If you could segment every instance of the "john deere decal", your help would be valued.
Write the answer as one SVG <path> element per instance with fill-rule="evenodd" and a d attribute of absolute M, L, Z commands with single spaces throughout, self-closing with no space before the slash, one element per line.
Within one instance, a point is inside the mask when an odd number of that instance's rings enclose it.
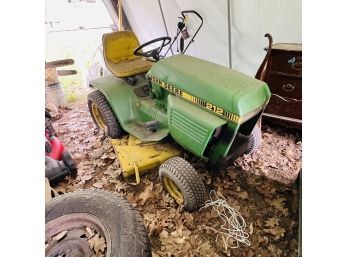
<path fill-rule="evenodd" d="M 237 124 L 241 122 L 241 117 L 237 115 L 223 109 L 205 101 L 189 94 L 155 77 L 151 75 L 148 75 L 148 79 L 152 82 L 158 84 L 158 85 L 174 94 L 179 96 L 189 101 L 199 105 L 215 113 L 220 116 L 233 122 Z"/>

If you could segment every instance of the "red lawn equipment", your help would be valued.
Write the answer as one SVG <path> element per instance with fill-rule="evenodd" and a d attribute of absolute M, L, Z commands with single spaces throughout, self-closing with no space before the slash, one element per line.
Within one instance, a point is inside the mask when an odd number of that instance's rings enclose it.
<path fill-rule="evenodd" d="M 51 120 L 51 115 L 45 110 L 45 175 L 49 181 L 52 186 L 56 185 L 63 180 L 66 176 L 70 176 L 75 177 L 77 174 L 76 163 L 72 158 L 69 152 L 64 149 L 64 145 L 58 137 L 52 125 Z"/>

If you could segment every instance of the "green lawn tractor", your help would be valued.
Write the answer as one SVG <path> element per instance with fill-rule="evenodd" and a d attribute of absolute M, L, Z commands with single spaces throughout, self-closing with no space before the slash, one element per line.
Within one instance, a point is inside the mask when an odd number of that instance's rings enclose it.
<path fill-rule="evenodd" d="M 110 137 L 125 177 L 135 175 L 136 183 L 140 181 L 140 173 L 158 167 L 161 180 L 164 186 L 171 196 L 187 210 L 194 210 L 204 203 L 207 195 L 202 180 L 191 164 L 180 157 L 185 150 L 205 161 L 212 169 L 219 170 L 225 168 L 239 156 L 252 152 L 258 147 L 261 139 L 261 131 L 258 122 L 270 96 L 269 88 L 265 83 L 231 69 L 207 61 L 184 54 L 193 37 L 183 52 L 183 39 L 179 40 L 181 53 L 164 59 L 160 54 L 164 47 L 172 41 L 170 37 L 157 38 L 141 45 L 132 31 L 119 31 L 103 35 L 104 58 L 107 66 L 113 75 L 108 76 L 91 81 L 91 86 L 97 89 L 88 95 L 88 104 L 91 115 L 98 129 L 103 129 Z M 171 46 L 185 28 L 184 19 L 188 13 L 200 15 L 193 11 L 183 11 L 183 21 Z M 147 46 L 160 43 L 150 50 L 145 50 Z"/>

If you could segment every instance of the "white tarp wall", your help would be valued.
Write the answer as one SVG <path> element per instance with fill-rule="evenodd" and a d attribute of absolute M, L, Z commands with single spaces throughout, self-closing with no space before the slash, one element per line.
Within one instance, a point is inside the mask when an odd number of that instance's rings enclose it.
<path fill-rule="evenodd" d="M 133 30 L 138 37 L 141 43 L 145 42 L 157 37 L 166 36 L 166 26 L 170 37 L 174 38 L 181 11 L 186 10 L 195 10 L 203 17 L 204 21 L 202 28 L 186 53 L 210 61 L 238 70 L 247 74 L 254 76 L 266 53 L 264 49 L 269 41 L 264 37 L 264 33 L 271 33 L 274 43 L 284 42 L 289 43 L 301 43 L 302 39 L 301 27 L 302 19 L 302 0 L 202 0 L 198 1 L 172 0 L 122 0 L 123 9 Z M 188 19 L 188 32 L 192 36 L 200 21 L 191 14 Z M 176 43 L 173 49 L 176 54 Z"/>

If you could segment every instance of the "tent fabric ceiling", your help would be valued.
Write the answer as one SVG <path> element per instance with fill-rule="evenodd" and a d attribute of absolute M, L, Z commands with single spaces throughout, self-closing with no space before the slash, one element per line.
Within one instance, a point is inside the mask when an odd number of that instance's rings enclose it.
<path fill-rule="evenodd" d="M 123 8 L 132 29 L 142 43 L 157 37 L 167 35 L 165 25 L 167 26 L 169 36 L 175 37 L 178 19 L 182 10 L 195 10 L 203 17 L 204 21 L 203 27 L 186 53 L 210 61 L 235 69 L 250 75 L 254 76 L 265 55 L 264 48 L 269 44 L 263 34 L 270 33 L 274 42 L 301 43 L 302 39 L 302 0 L 288 0 L 225 0 L 203 1 L 167 0 L 122 0 Z M 191 15 L 188 19 L 188 31 L 191 36 L 199 24 L 199 20 Z M 176 54 L 176 43 L 173 48 Z"/>

